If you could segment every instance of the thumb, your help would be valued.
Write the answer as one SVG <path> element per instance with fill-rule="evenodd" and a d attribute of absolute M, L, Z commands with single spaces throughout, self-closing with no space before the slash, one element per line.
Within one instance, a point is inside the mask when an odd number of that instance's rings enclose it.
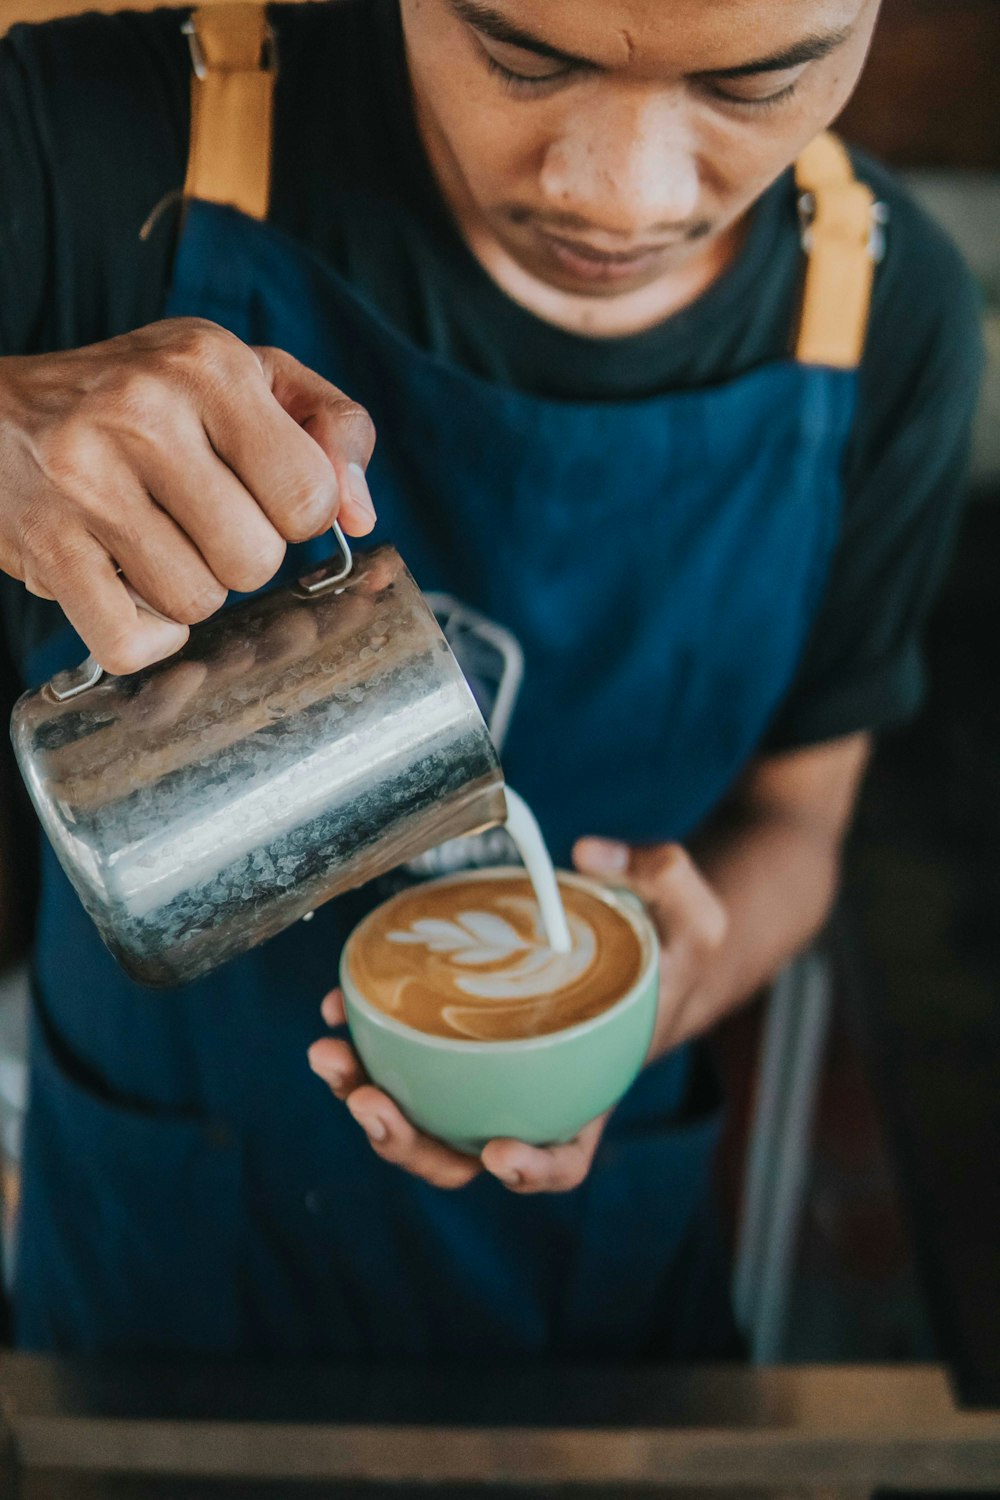
<path fill-rule="evenodd" d="M 700 945 L 713 950 L 723 941 L 727 925 L 726 911 L 720 900 L 683 847 L 675 842 L 636 847 L 605 839 L 585 838 L 578 841 L 573 850 L 574 864 L 579 871 L 605 879 L 616 878 L 631 889 L 643 902 L 654 916 L 664 938 L 682 933 Z"/>
<path fill-rule="evenodd" d="M 273 394 L 283 408 L 321 448 L 335 470 L 341 502 L 337 518 L 351 535 L 366 535 L 375 525 L 375 512 L 365 475 L 375 444 L 375 428 L 367 410 L 336 387 L 283 350 L 271 347 L 258 347 L 254 349 Z"/>
<path fill-rule="evenodd" d="M 579 839 L 573 849 L 574 866 L 581 872 L 606 880 L 616 880 L 627 886 L 648 903 L 661 898 L 664 881 L 669 884 L 669 877 L 675 866 L 690 862 L 680 845 L 664 844 L 645 846 L 630 846 L 624 842 L 605 838 L 587 837 Z"/>
<path fill-rule="evenodd" d="M 724 904 L 687 851 L 680 844 L 668 843 L 633 849 L 629 883 L 648 905 L 663 932 L 688 942 L 697 951 L 711 954 L 723 944 L 728 927 L 728 916 Z"/>
<path fill-rule="evenodd" d="M 630 866 L 631 851 L 625 843 L 604 838 L 586 837 L 577 841 L 572 852 L 574 866 L 579 872 L 603 878 L 626 875 Z"/>

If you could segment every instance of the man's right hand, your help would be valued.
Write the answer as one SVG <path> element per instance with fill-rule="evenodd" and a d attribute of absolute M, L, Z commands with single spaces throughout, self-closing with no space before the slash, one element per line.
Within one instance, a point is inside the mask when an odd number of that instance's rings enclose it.
<path fill-rule="evenodd" d="M 106 671 L 128 673 L 179 650 L 191 625 L 217 611 L 231 588 L 245 593 L 263 586 L 280 567 L 287 543 L 320 535 L 336 519 L 354 536 L 368 533 L 376 520 L 363 474 L 375 442 L 370 416 L 335 387 L 279 349 L 249 347 L 217 325 L 199 319 L 173 319 L 83 349 L 49 355 L 0 359 L 0 567 L 41 597 L 54 599 Z M 164 616 L 161 622 L 134 605 L 124 581 Z"/>

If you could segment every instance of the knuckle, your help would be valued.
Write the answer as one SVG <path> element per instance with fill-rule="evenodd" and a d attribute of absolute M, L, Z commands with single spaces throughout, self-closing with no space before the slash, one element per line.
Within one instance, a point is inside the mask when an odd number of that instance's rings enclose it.
<path fill-rule="evenodd" d="M 216 575 L 226 587 L 244 593 L 251 593 L 262 587 L 272 579 L 282 563 L 286 550 L 284 541 L 276 536 L 274 544 L 263 544 L 255 548 L 251 554 L 227 558 L 216 566 Z"/>
<path fill-rule="evenodd" d="M 218 610 L 227 598 L 228 590 L 199 564 L 193 571 L 182 565 L 174 566 L 150 546 L 148 535 L 144 535 L 140 520 L 118 518 L 113 526 L 104 526 L 101 536 L 141 594 L 145 592 L 151 603 L 169 617 L 183 624 L 191 625 L 207 618 Z"/>
<path fill-rule="evenodd" d="M 171 596 L 166 612 L 180 622 L 188 625 L 197 623 L 209 617 L 222 607 L 228 595 L 227 588 L 215 580 L 204 583 L 191 583 L 180 589 L 176 597 Z"/>
<path fill-rule="evenodd" d="M 400 1151 L 399 1145 L 391 1133 L 383 1140 L 377 1140 L 369 1131 L 363 1119 L 351 1108 L 355 1121 L 359 1123 L 370 1148 L 379 1158 L 395 1165 L 406 1166 L 406 1153 Z M 351 1096 L 351 1101 L 358 1091 L 354 1090 Z"/>
<path fill-rule="evenodd" d="M 72 491 L 79 481 L 94 468 L 100 441 L 91 422 L 79 413 L 57 425 L 38 440 L 37 450 L 40 467 L 51 485 L 62 491 Z"/>
<path fill-rule="evenodd" d="M 129 675 L 139 670 L 147 664 L 147 659 L 135 637 L 126 627 L 122 628 L 109 634 L 106 639 L 99 643 L 95 653 L 105 670 L 115 676 Z"/>
<path fill-rule="evenodd" d="M 34 500 L 25 507 L 19 519 L 19 533 L 18 540 L 20 553 L 26 564 L 33 563 L 35 572 L 47 563 L 52 537 L 52 518 L 50 508 Z"/>
<path fill-rule="evenodd" d="M 214 371 L 221 366 L 228 367 L 242 349 L 250 353 L 237 337 L 211 320 L 196 318 L 183 318 L 172 321 L 169 340 L 162 352 L 166 363 L 186 375 L 192 372 Z"/>
<path fill-rule="evenodd" d="M 703 922 L 704 944 L 711 951 L 717 951 L 724 943 L 729 933 L 730 921 L 728 912 L 719 899 L 712 893 L 706 907 Z"/>
<path fill-rule="evenodd" d="M 335 410 L 338 421 L 345 431 L 345 440 L 344 445 L 352 459 L 359 458 L 365 465 L 370 458 L 376 442 L 376 431 L 374 423 L 368 411 L 357 403 L 343 396 L 336 404 Z"/>
<path fill-rule="evenodd" d="M 172 343 L 179 348 L 195 349 L 206 339 L 211 339 L 221 335 L 229 336 L 221 326 L 213 320 L 197 316 L 180 316 L 168 320 L 162 325 L 168 332 Z"/>
<path fill-rule="evenodd" d="M 57 539 L 51 538 L 42 570 L 45 580 L 59 596 L 69 592 L 82 577 L 86 576 L 87 564 L 83 548 L 77 545 L 73 537 L 63 536 Z"/>
<path fill-rule="evenodd" d="M 142 554 L 145 549 L 144 542 L 148 534 L 148 528 L 142 523 L 149 520 L 123 504 L 113 514 L 100 517 L 100 538 L 113 556 L 120 560 L 124 556 L 135 553 Z M 85 498 L 84 507 L 89 513 L 90 508 Z"/>
<path fill-rule="evenodd" d="M 692 868 L 692 861 L 686 849 L 681 844 L 672 844 L 664 851 L 664 874 L 672 881 L 678 883 L 686 879 Z"/>
<path fill-rule="evenodd" d="M 165 405 L 162 375 L 144 363 L 130 366 L 121 372 L 113 397 L 110 410 L 112 418 L 138 428 L 146 428 L 158 422 Z"/>
<path fill-rule="evenodd" d="M 316 474 L 307 485 L 298 489 L 280 508 L 282 517 L 281 530 L 288 541 L 303 541 L 323 530 L 330 524 L 337 502 L 336 478 L 331 467 L 326 474 Z"/>
<path fill-rule="evenodd" d="M 149 590 L 150 602 L 170 618 L 187 625 L 191 625 L 207 618 L 218 610 L 226 600 L 228 591 L 215 578 L 193 575 L 182 569 L 170 573 L 160 564 L 149 569 L 155 579 L 155 587 Z"/>
<path fill-rule="evenodd" d="M 175 397 L 177 390 L 198 406 L 211 398 L 233 421 L 246 379 L 255 374 L 259 377 L 260 367 L 252 351 L 235 336 L 220 326 L 201 320 L 182 320 L 182 325 L 156 354 L 157 373 L 165 380 Z"/>

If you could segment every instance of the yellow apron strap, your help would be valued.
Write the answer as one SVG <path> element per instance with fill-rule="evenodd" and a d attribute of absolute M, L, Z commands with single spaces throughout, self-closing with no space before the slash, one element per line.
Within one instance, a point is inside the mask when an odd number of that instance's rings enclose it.
<path fill-rule="evenodd" d="M 196 10 L 184 26 L 190 42 L 193 67 L 190 148 L 183 196 L 233 206 L 252 218 L 266 219 L 270 192 L 271 150 L 275 70 L 271 35 L 263 4 L 235 3 L 206 6 Z"/>
<path fill-rule="evenodd" d="M 269 200 L 275 71 L 270 32 L 262 3 L 227 3 L 201 7 L 184 26 L 190 40 L 193 64 L 190 150 L 183 195 L 233 206 L 252 218 L 266 218 Z M 845 148 L 832 134 L 824 133 L 812 141 L 796 160 L 795 173 L 808 260 L 795 355 L 800 362 L 852 369 L 859 363 L 864 344 L 875 264 L 880 254 L 884 212 L 867 187 L 856 180 Z"/>
<path fill-rule="evenodd" d="M 864 346 L 875 264 L 882 254 L 882 226 L 886 213 L 867 186 L 856 181 L 847 151 L 837 138 L 827 132 L 814 139 L 799 156 L 795 166 L 803 244 L 808 256 L 796 350 L 798 362 L 854 369 L 859 363 Z"/>

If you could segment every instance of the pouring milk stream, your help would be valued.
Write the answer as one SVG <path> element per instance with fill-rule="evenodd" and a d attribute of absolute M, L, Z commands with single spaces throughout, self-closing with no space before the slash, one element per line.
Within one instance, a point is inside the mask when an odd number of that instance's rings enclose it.
<path fill-rule="evenodd" d="M 567 953 L 572 949 L 572 940 L 557 882 L 554 868 L 537 821 L 527 804 L 512 788 L 506 785 L 504 794 L 507 806 L 506 828 L 522 859 L 539 905 L 542 923 L 550 947 L 554 952 Z"/>

